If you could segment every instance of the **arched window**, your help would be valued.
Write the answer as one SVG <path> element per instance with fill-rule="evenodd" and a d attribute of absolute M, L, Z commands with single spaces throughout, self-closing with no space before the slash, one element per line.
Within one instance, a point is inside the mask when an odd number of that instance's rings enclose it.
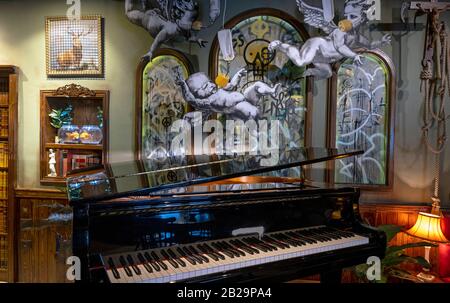
<path fill-rule="evenodd" d="M 186 79 L 192 72 L 192 68 L 188 60 L 183 54 L 173 50 L 162 49 L 155 56 L 151 62 L 148 60 L 142 60 L 138 68 L 137 81 L 136 113 L 137 117 L 137 130 L 136 158 L 141 160 L 170 156 L 170 152 L 171 144 L 174 134 L 170 132 L 170 128 L 175 121 L 183 118 L 185 114 L 189 111 L 188 105 L 184 99 L 180 87 L 175 82 L 174 69 L 180 68 Z"/>
<path fill-rule="evenodd" d="M 391 187 L 392 182 L 394 136 L 394 98 L 395 80 L 394 69 L 391 61 L 382 51 L 369 51 L 360 53 L 362 57 L 362 65 L 355 65 L 352 59 L 347 59 L 336 66 L 336 71 L 330 83 L 331 96 L 329 107 L 329 116 L 328 139 L 331 147 L 344 148 L 365 151 L 362 156 L 336 161 L 332 175 L 330 179 L 336 183 L 347 184 L 353 184 L 371 187 L 378 186 Z"/>
<path fill-rule="evenodd" d="M 260 113 L 260 119 L 271 121 L 276 120 L 280 122 L 281 129 L 280 134 L 280 148 L 285 150 L 309 145 L 310 133 L 310 124 L 308 113 L 311 109 L 312 97 L 312 79 L 302 77 L 304 69 L 296 66 L 283 54 L 278 52 L 274 55 L 267 50 L 271 41 L 278 40 L 291 44 L 301 46 L 309 37 L 301 23 L 295 18 L 281 11 L 273 9 L 260 9 L 242 13 L 231 20 L 225 25 L 226 29 L 231 29 L 235 54 L 235 59 L 229 63 L 222 58 L 217 37 L 213 43 L 210 56 L 210 75 L 213 80 L 220 74 L 231 77 L 239 70 L 245 67 L 248 72 L 240 87 L 242 91 L 257 81 L 261 81 L 273 86 L 277 84 L 282 84 L 281 93 L 275 96 L 265 96 L 258 105 Z M 280 156 L 284 158 L 283 152 Z"/>

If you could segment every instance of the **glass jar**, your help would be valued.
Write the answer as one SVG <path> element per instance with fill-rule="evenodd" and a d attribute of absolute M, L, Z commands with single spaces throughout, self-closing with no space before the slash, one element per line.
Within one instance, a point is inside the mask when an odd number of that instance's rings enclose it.
<path fill-rule="evenodd" d="M 60 143 L 65 144 L 76 144 L 80 142 L 80 130 L 78 126 L 74 125 L 64 125 L 59 129 L 58 134 L 59 139 Z"/>
<path fill-rule="evenodd" d="M 103 138 L 103 134 L 102 130 L 99 126 L 95 125 L 86 125 L 81 128 L 80 135 L 80 139 L 81 143 L 86 144 L 100 144 Z"/>

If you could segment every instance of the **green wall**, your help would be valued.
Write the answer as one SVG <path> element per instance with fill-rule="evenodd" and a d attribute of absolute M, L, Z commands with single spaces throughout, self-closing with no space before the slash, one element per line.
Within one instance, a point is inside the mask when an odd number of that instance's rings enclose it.
<path fill-rule="evenodd" d="M 97 80 L 47 80 L 45 72 L 45 47 L 44 16 L 65 15 L 66 7 L 64 0 L 33 1 L 23 0 L 2 0 L 0 4 L 0 64 L 14 64 L 20 67 L 19 104 L 19 186 L 26 188 L 40 187 L 39 182 L 39 89 L 54 89 L 70 82 L 75 82 L 93 89 L 109 89 L 111 94 L 110 125 L 110 155 L 113 162 L 132 159 L 134 146 L 134 131 L 135 71 L 141 55 L 145 53 L 150 45 L 151 38 L 144 30 L 129 23 L 125 16 L 123 1 L 111 0 L 82 0 L 82 14 L 101 14 L 105 19 L 105 62 L 106 72 L 105 79 Z M 411 32 L 402 34 L 396 32 L 392 46 L 384 49 L 392 58 L 396 66 L 397 76 L 397 91 L 395 127 L 395 175 L 393 191 L 366 193 L 362 201 L 389 202 L 414 202 L 421 203 L 430 201 L 433 167 L 433 157 L 426 149 L 421 136 L 422 99 L 419 91 L 420 83 L 419 78 L 424 32 Z M 316 81 L 314 91 L 313 130 L 313 146 L 325 146 L 326 122 L 326 81 Z M 298 18 L 302 19 L 293 0 L 274 1 L 268 0 L 228 0 L 227 19 L 231 18 L 241 12 L 262 7 L 272 7 L 281 9 Z M 442 171 L 442 194 L 443 202 L 450 207 L 450 141 L 444 156 Z M 399 22 L 399 14 L 402 1 L 392 1 L 382 0 L 382 23 Z M 202 71 L 208 71 L 210 45 L 203 50 L 193 45 L 191 51 L 196 68 Z M 217 21 L 214 26 L 202 33 L 211 43 L 214 36 L 221 26 L 221 21 Z M 344 0 L 336 0 L 336 8 L 342 12 Z M 189 48 L 184 44 L 174 46 L 188 52 Z M 450 25 L 450 12 L 445 15 L 445 22 Z M 369 33 L 374 38 L 379 38 L 382 33 Z M 316 29 L 309 29 L 310 35 L 317 35 Z M 201 6 L 206 7 L 207 0 L 200 0 Z M 320 5 L 321 1 L 316 0 L 308 3 Z"/>

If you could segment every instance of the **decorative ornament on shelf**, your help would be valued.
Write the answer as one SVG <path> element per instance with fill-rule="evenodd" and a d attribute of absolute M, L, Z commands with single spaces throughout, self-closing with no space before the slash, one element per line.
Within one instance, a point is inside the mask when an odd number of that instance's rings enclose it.
<path fill-rule="evenodd" d="M 87 88 L 80 85 L 75 84 L 71 83 L 73 84 L 66 85 L 62 87 L 58 88 L 54 94 L 55 96 L 76 97 L 93 97 L 97 94 L 95 92 Z"/>
<path fill-rule="evenodd" d="M 72 114 L 73 109 L 72 105 L 68 105 L 65 109 L 52 109 L 51 113 L 49 114 L 51 126 L 57 129 L 59 129 L 64 126 L 66 125 L 70 125 L 71 124 L 73 119 Z"/>
<path fill-rule="evenodd" d="M 337 62 L 345 58 L 352 58 L 356 64 L 362 64 L 361 57 L 354 51 L 359 48 L 374 49 L 390 44 L 391 40 L 391 35 L 384 35 L 380 41 L 371 42 L 366 37 L 361 34 L 362 26 L 369 22 L 368 13 L 372 6 L 365 0 L 346 0 L 345 5 L 344 14 L 346 19 L 342 20 L 336 25 L 331 17 L 333 16 L 329 10 L 333 7 L 328 1 L 324 1 L 326 12 L 322 9 L 308 5 L 303 0 L 297 0 L 297 4 L 300 11 L 304 16 L 304 22 L 325 32 L 329 36 L 325 37 L 315 37 L 306 41 L 300 49 L 296 46 L 291 45 L 278 40 L 271 42 L 269 46 L 269 52 L 279 51 L 285 54 L 296 65 L 300 67 L 305 67 L 313 63 L 314 67 L 306 70 L 303 77 L 313 76 L 319 79 L 325 79 L 332 76 L 332 69 L 330 64 Z"/>
<path fill-rule="evenodd" d="M 65 125 L 60 128 L 58 132 L 58 136 L 60 140 L 60 143 L 65 144 L 78 144 L 80 141 L 80 130 L 78 126 L 74 125 Z"/>
<path fill-rule="evenodd" d="M 163 44 L 180 37 L 186 38 L 191 42 L 196 42 L 201 47 L 205 47 L 207 42 L 197 37 L 198 32 L 205 26 L 197 19 L 199 15 L 199 5 L 192 0 L 159 0 L 151 2 L 152 6 L 150 7 L 147 6 L 147 1 L 140 1 L 141 7 L 137 9 L 132 0 L 125 0 L 125 11 L 126 15 L 131 22 L 146 29 L 154 39 L 149 52 L 143 56 L 152 59 L 157 49 Z M 220 0 L 209 0 L 209 20 L 212 25 L 220 14 Z"/>
<path fill-rule="evenodd" d="M 56 168 L 55 166 L 56 162 L 56 155 L 53 149 L 50 149 L 49 152 L 49 169 L 50 173 L 47 175 L 50 177 L 57 177 Z"/>
<path fill-rule="evenodd" d="M 81 143 L 86 144 L 100 144 L 103 138 L 103 136 L 101 128 L 95 125 L 86 125 L 81 128 L 80 133 L 80 139 Z"/>
<path fill-rule="evenodd" d="M 97 107 L 97 115 L 96 115 L 98 122 L 99 127 L 102 128 L 103 128 L 104 119 L 103 110 L 101 107 Z"/>

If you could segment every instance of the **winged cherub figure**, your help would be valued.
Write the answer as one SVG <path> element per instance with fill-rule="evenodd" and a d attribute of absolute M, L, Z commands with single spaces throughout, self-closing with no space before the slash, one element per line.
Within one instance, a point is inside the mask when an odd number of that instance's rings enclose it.
<path fill-rule="evenodd" d="M 141 0 L 139 9 L 136 8 L 132 0 L 125 0 L 125 11 L 126 15 L 131 22 L 146 29 L 154 39 L 149 52 L 143 57 L 147 57 L 151 60 L 156 50 L 163 44 L 177 37 L 185 37 L 188 41 L 198 43 L 200 47 L 204 47 L 207 42 L 197 37 L 198 32 L 202 27 L 201 22 L 197 20 L 199 13 L 199 8 L 197 3 L 192 0 Z M 211 24 L 220 16 L 220 0 L 209 0 L 210 7 L 209 10 L 209 19 Z"/>
<path fill-rule="evenodd" d="M 269 44 L 269 51 L 279 51 L 287 55 L 296 66 L 303 67 L 313 63 L 314 67 L 306 70 L 304 76 L 313 76 L 319 79 L 325 79 L 332 76 L 332 69 L 330 64 L 338 61 L 344 58 L 352 58 L 356 64 L 362 64 L 361 58 L 354 50 L 358 48 L 375 49 L 387 45 L 391 43 L 391 35 L 385 35 L 380 41 L 372 42 L 361 34 L 361 26 L 369 21 L 367 17 L 367 10 L 371 7 L 366 0 L 346 0 L 344 14 L 346 18 L 336 25 L 333 21 L 327 22 L 324 17 L 324 13 L 322 9 L 311 6 L 301 0 L 297 0 L 297 4 L 300 11 L 304 16 L 304 21 L 311 26 L 322 30 L 329 36 L 323 37 L 315 37 L 307 40 L 299 50 L 299 48 L 280 41 L 274 41 Z"/>
<path fill-rule="evenodd" d="M 186 80 L 183 79 L 181 73 L 176 72 L 176 82 L 181 87 L 184 97 L 188 103 L 196 109 L 208 113 L 215 113 L 226 114 L 231 118 L 246 121 L 250 119 L 256 120 L 259 116 L 259 111 L 258 106 L 261 99 L 265 96 L 271 96 L 275 97 L 280 93 L 281 87 L 281 83 L 272 87 L 263 82 L 257 81 L 247 88 L 242 93 L 237 90 L 242 78 L 246 75 L 247 71 L 241 68 L 235 75 L 227 86 L 220 88 L 213 82 L 209 78 L 205 73 L 197 73 L 192 75 Z"/>

